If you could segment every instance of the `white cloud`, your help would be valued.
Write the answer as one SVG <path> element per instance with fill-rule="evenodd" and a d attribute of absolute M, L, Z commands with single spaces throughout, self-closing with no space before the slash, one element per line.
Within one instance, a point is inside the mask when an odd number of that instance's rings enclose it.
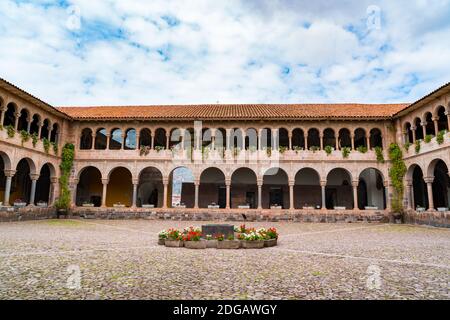
<path fill-rule="evenodd" d="M 446 39 L 450 38 L 450 1 L 346 1 L 335 4 L 323 1 L 297 1 L 289 0 L 267 1 L 254 0 L 212 1 L 176 1 L 76 0 L 68 1 L 80 14 L 81 30 L 66 28 L 73 10 L 54 5 L 53 1 L 17 2 L 10 0 L 0 2 L 0 76 L 55 105 L 142 104 L 173 103 L 242 103 L 263 102 L 267 103 L 300 102 L 382 102 L 413 101 L 449 80 L 450 68 L 447 59 L 450 54 Z M 366 7 L 374 3 L 381 9 L 381 30 L 366 30 Z"/>

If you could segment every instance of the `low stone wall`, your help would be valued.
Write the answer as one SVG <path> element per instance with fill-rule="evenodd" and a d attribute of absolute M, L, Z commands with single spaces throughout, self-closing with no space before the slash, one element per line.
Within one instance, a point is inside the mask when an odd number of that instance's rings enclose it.
<path fill-rule="evenodd" d="M 381 222 L 385 223 L 389 222 L 389 215 L 384 211 L 356 211 L 350 210 L 336 211 L 330 210 L 326 211 L 316 210 L 296 210 L 292 211 L 260 210 L 231 210 L 227 211 L 221 210 L 198 210 L 189 209 L 185 210 L 181 209 L 152 209 L 140 209 L 88 208 L 76 208 L 71 214 L 89 219 L 137 219 L 160 220 L 181 220 L 204 221 L 270 221 L 274 222 L 279 221 L 308 222 L 326 223 L 345 222 Z"/>
<path fill-rule="evenodd" d="M 423 225 L 427 225 L 437 227 L 441 227 L 450 228 L 450 211 L 444 212 L 433 211 L 417 212 L 412 210 L 405 213 L 405 223 Z"/>
<path fill-rule="evenodd" d="M 56 217 L 56 210 L 53 208 L 26 207 L 24 208 L 4 207 L 0 207 L 0 222 L 9 222 L 31 220 L 50 219 Z"/>

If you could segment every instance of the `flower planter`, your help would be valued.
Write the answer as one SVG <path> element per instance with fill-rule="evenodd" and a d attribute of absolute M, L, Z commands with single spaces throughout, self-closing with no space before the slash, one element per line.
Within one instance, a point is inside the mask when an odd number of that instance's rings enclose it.
<path fill-rule="evenodd" d="M 184 246 L 185 248 L 194 249 L 206 249 L 207 245 L 206 242 L 208 241 L 204 240 L 199 240 L 201 241 L 186 241 L 184 242 Z"/>
<path fill-rule="evenodd" d="M 250 209 L 250 206 L 248 205 L 240 205 L 239 204 L 238 209 Z"/>
<path fill-rule="evenodd" d="M 152 204 L 146 204 L 142 205 L 142 208 L 154 208 L 154 205 Z"/>
<path fill-rule="evenodd" d="M 334 210 L 346 210 L 346 207 L 342 206 L 336 206 L 335 205 Z"/>
<path fill-rule="evenodd" d="M 374 206 L 365 206 L 364 209 L 367 210 L 378 210 L 378 207 Z"/>
<path fill-rule="evenodd" d="M 225 240 L 221 241 L 218 241 L 217 246 L 218 249 L 239 249 L 240 247 L 240 241 L 238 240 Z"/>
<path fill-rule="evenodd" d="M 165 246 L 168 247 L 183 247 L 183 241 L 178 240 L 174 240 L 166 239 L 165 242 Z"/>
<path fill-rule="evenodd" d="M 94 204 L 90 203 L 86 203 L 81 205 L 83 206 L 81 207 L 94 207 Z"/>
<path fill-rule="evenodd" d="M 114 204 L 113 207 L 116 208 L 125 208 L 125 205 L 123 204 Z"/>
<path fill-rule="evenodd" d="M 267 239 L 269 240 L 264 240 L 264 247 L 272 247 L 277 245 L 277 239 Z"/>
<path fill-rule="evenodd" d="M 313 210 L 316 208 L 312 206 L 303 206 L 302 209 L 305 210 Z"/>
<path fill-rule="evenodd" d="M 158 241 L 158 245 L 165 245 L 165 241 L 166 239 L 159 238 Z"/>
<path fill-rule="evenodd" d="M 264 240 L 256 240 L 254 241 L 242 241 L 242 247 L 246 249 L 259 249 L 264 247 Z"/>
<path fill-rule="evenodd" d="M 270 206 L 270 209 L 277 210 L 281 210 L 282 208 L 282 206 Z"/>
<path fill-rule="evenodd" d="M 37 207 L 44 208 L 48 207 L 48 204 L 46 203 L 37 203 Z"/>
<path fill-rule="evenodd" d="M 218 244 L 218 240 L 206 240 L 206 248 L 217 248 Z"/>
<path fill-rule="evenodd" d="M 418 212 L 424 212 L 425 210 L 425 208 L 421 207 L 417 207 L 416 210 Z"/>
<path fill-rule="evenodd" d="M 444 207 L 439 207 L 437 208 L 438 212 L 444 212 L 448 211 L 448 208 Z"/>
<path fill-rule="evenodd" d="M 27 204 L 23 202 L 16 202 L 15 204 L 14 202 L 14 207 L 16 207 L 21 208 L 26 207 Z"/>
<path fill-rule="evenodd" d="M 218 209 L 221 207 L 218 205 L 208 205 L 208 209 Z"/>

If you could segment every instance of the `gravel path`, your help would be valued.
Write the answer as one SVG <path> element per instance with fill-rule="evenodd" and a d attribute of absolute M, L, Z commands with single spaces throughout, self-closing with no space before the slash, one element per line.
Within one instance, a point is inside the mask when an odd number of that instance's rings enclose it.
<path fill-rule="evenodd" d="M 0 299 L 252 299 L 450 299 L 450 230 L 403 225 L 373 224 L 252 223 L 248 226 L 276 226 L 281 234 L 278 247 L 256 250 L 193 250 L 158 246 L 156 242 L 158 230 L 174 226 L 180 228 L 198 223 L 175 221 L 48 220 L 0 224 Z"/>

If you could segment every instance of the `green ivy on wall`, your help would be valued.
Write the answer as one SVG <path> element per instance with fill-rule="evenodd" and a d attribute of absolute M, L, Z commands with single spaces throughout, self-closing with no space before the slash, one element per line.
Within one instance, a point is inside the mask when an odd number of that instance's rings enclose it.
<path fill-rule="evenodd" d="M 401 148 L 397 144 L 393 143 L 389 147 L 389 157 L 391 161 L 391 167 L 389 170 L 389 174 L 393 188 L 392 210 L 397 213 L 401 213 L 403 210 L 403 198 L 404 190 L 403 179 L 406 173 L 407 169 L 405 164 L 403 160 L 403 156 Z"/>
<path fill-rule="evenodd" d="M 71 193 L 69 187 L 69 179 L 71 171 L 73 166 L 74 156 L 74 144 L 66 143 L 62 150 L 61 156 L 62 158 L 60 166 L 61 172 L 61 176 L 59 181 L 60 183 L 60 196 L 55 203 L 56 208 L 65 210 L 69 209 L 71 200 Z"/>

